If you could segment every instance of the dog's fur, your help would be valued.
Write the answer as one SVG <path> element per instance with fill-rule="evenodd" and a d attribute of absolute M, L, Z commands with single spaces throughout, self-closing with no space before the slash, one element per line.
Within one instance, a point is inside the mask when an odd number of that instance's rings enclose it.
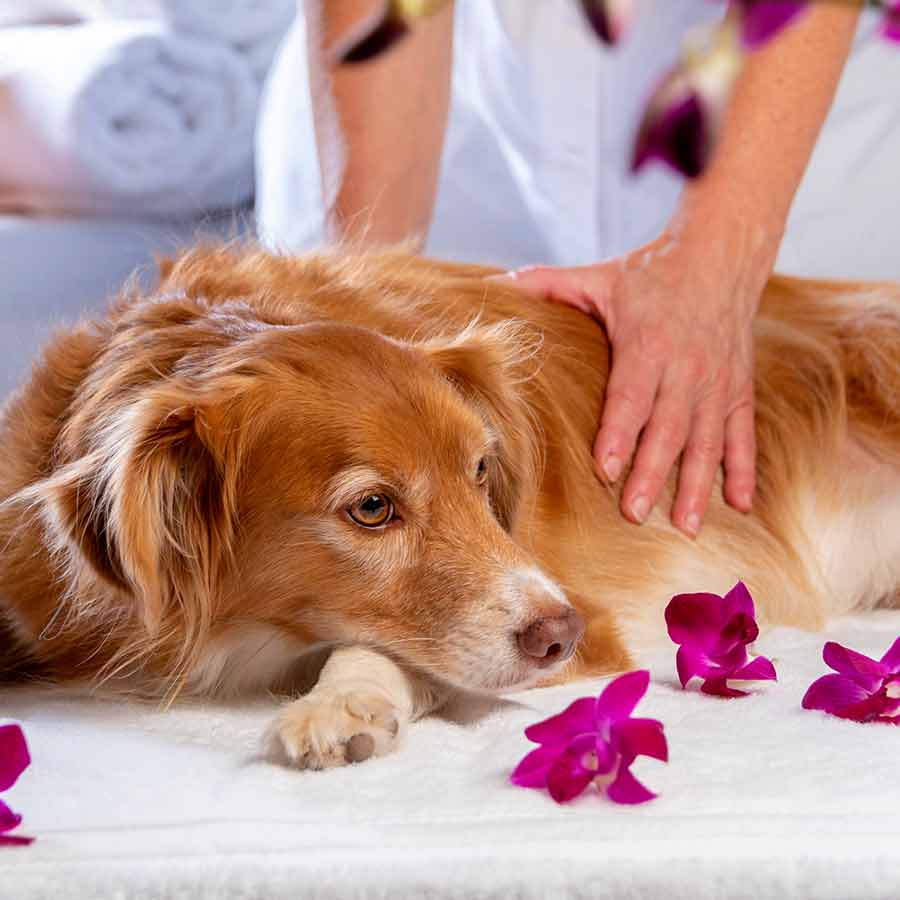
<path fill-rule="evenodd" d="M 540 680 L 623 670 L 664 635 L 662 610 L 672 594 L 686 590 L 724 591 L 740 578 L 749 584 L 763 621 L 818 629 L 826 617 L 896 599 L 900 582 L 900 289 L 889 286 L 772 279 L 756 324 L 758 492 L 751 515 L 725 506 L 717 486 L 700 538 L 692 543 L 668 523 L 672 488 L 644 526 L 629 525 L 618 512 L 618 493 L 595 478 L 590 454 L 608 373 L 609 349 L 603 329 L 573 309 L 527 298 L 510 282 L 484 280 L 491 270 L 423 261 L 398 253 L 285 258 L 250 249 L 214 247 L 195 250 L 162 267 L 162 286 L 150 296 L 128 290 L 105 318 L 63 331 L 49 344 L 26 385 L 7 402 L 0 427 L 0 669 L 6 676 L 99 682 L 162 695 L 297 689 L 305 677 L 315 682 L 311 693 L 286 705 L 275 729 L 276 741 L 296 764 L 321 768 L 388 751 L 406 723 L 460 690 L 499 692 Z M 585 638 L 569 663 L 542 668 L 520 651 L 516 638 L 531 623 L 564 614 L 571 603 L 586 620 Z M 374 492 L 391 498 L 398 517 L 384 528 L 370 531 L 351 521 L 347 508 Z"/>

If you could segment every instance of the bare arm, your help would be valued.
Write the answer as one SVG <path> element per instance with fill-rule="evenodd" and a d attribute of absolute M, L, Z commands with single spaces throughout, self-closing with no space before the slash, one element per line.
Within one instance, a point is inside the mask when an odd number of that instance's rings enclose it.
<path fill-rule="evenodd" d="M 622 493 L 622 511 L 634 522 L 646 520 L 679 456 L 682 461 L 672 519 L 686 534 L 698 533 L 716 474 L 724 461 L 726 499 L 739 510 L 749 510 L 755 488 L 755 451 L 752 379 L 752 325 L 763 287 L 771 272 L 791 204 L 835 92 L 859 15 L 856 7 L 838 3 L 820 3 L 748 61 L 734 89 L 716 156 L 705 176 L 685 188 L 676 216 L 658 239 L 618 260 L 572 269 L 540 269 L 518 275 L 521 286 L 589 311 L 605 323 L 613 345 L 613 364 L 602 422 L 594 449 L 598 473 L 615 482 L 630 460 L 633 466 Z"/>
<path fill-rule="evenodd" d="M 320 159 L 333 150 L 324 139 L 332 125 L 325 118 L 336 113 L 344 149 L 344 162 L 334 207 L 328 211 L 332 232 L 338 237 L 375 245 L 413 239 L 424 241 L 432 214 L 449 105 L 452 57 L 453 4 L 415 25 L 411 35 L 401 40 L 391 51 L 366 63 L 337 67 L 331 74 L 330 94 L 334 102 L 330 110 L 319 104 L 315 112 Z M 319 26 L 311 29 L 310 57 L 313 61 L 379 6 L 370 0 L 327 0 L 319 5 Z"/>

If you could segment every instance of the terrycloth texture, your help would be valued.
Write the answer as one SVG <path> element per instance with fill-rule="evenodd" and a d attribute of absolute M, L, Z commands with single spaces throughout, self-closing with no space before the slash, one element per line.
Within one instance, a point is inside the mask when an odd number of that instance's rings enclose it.
<path fill-rule="evenodd" d="M 288 31 L 297 13 L 298 4 L 303 0 L 187 0 L 101 0 L 104 8 L 111 14 L 126 17 L 150 18 L 165 21 L 173 30 L 194 36 L 224 42 L 243 55 L 260 81 L 265 77 L 278 46 Z"/>
<path fill-rule="evenodd" d="M 900 728 L 852 724 L 799 708 L 806 685 L 825 671 L 820 650 L 826 637 L 781 628 L 758 641 L 757 649 L 775 659 L 781 681 L 757 687 L 753 696 L 730 702 L 680 690 L 674 673 L 674 646 L 653 660 L 654 682 L 636 713 L 664 721 L 672 757 L 668 766 L 641 758 L 633 771 L 661 797 L 640 808 L 617 807 L 595 794 L 558 808 L 547 795 L 507 785 L 507 774 L 529 748 L 523 727 L 604 686 L 602 680 L 523 693 L 470 725 L 431 718 L 413 726 L 399 754 L 359 766 L 319 774 L 282 770 L 254 758 L 260 734 L 272 718 L 276 705 L 265 701 L 239 709 L 179 705 L 167 712 L 121 703 L 68 699 L 36 689 L 0 693 L 1 713 L 24 724 L 34 762 L 6 798 L 24 817 L 22 832 L 38 836 L 33 846 L 0 851 L 0 897 L 21 900 L 64 897 L 171 898 L 472 898 L 619 897 L 675 900 L 789 898 L 895 899 L 900 896 L 900 813 L 896 774 L 900 748 Z M 900 632 L 900 612 L 886 612 L 839 622 L 826 636 L 878 657 Z"/>
<path fill-rule="evenodd" d="M 154 23 L 97 22 L 67 27 L 38 27 L 0 30 L 0 204 L 7 209 L 170 216 L 186 216 L 200 210 L 229 207 L 245 201 L 252 193 L 252 150 L 258 86 L 245 60 L 226 46 L 173 33 Z"/>

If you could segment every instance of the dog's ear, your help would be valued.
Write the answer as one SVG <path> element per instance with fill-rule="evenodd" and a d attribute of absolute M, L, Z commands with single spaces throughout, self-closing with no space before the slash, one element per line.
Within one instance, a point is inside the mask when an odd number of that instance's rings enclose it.
<path fill-rule="evenodd" d="M 506 531 L 512 532 L 526 485 L 537 485 L 540 463 L 535 422 L 529 414 L 526 386 L 534 370 L 534 360 L 540 339 L 515 324 L 505 323 L 499 326 L 470 326 L 456 336 L 432 338 L 421 345 L 431 360 L 467 401 L 476 408 L 488 426 L 500 438 L 496 465 L 489 470 L 489 493 L 498 519 Z"/>
<path fill-rule="evenodd" d="M 157 633 L 168 614 L 177 613 L 185 630 L 197 637 L 210 621 L 219 567 L 232 553 L 236 522 L 236 469 L 231 463 L 228 446 L 221 443 L 228 430 L 209 427 L 212 413 L 185 401 L 185 395 L 171 386 L 141 398 L 119 421 L 96 432 L 91 453 L 65 466 L 29 492 L 40 507 L 57 549 L 76 555 L 101 578 L 131 593 L 139 603 L 140 615 L 150 634 Z"/>

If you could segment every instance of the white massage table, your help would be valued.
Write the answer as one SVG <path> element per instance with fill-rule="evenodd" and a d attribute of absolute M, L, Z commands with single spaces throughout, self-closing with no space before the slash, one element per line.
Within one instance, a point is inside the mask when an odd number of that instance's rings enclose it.
<path fill-rule="evenodd" d="M 34 761 L 6 799 L 26 817 L 21 831 L 38 836 L 32 847 L 0 848 L 0 898 L 6 900 L 114 898 L 121 900 L 352 898 L 631 898 L 763 900 L 774 897 L 826 900 L 896 900 L 900 893 L 900 790 L 897 779 L 900 727 L 856 724 L 799 708 L 808 683 L 826 670 L 819 656 L 824 636 L 778 629 L 757 645 L 776 660 L 780 682 L 760 686 L 754 696 L 729 702 L 681 689 L 674 676 L 674 646 L 653 661 L 654 682 L 637 712 L 665 722 L 671 761 L 638 760 L 633 771 L 661 796 L 642 807 L 616 806 L 599 795 L 585 795 L 566 807 L 556 806 L 546 793 L 509 786 L 507 774 L 530 746 L 521 730 L 576 697 L 599 691 L 603 681 L 526 692 L 495 708 L 456 710 L 456 716 L 484 714 L 468 724 L 432 718 L 413 725 L 401 751 L 390 757 L 330 772 L 290 772 L 259 760 L 258 740 L 277 707 L 267 700 L 239 708 L 181 704 L 166 712 L 133 703 L 78 699 L 40 688 L 0 691 L 1 714 L 23 723 Z M 900 632 L 900 612 L 884 612 L 840 622 L 827 635 L 877 657 Z"/>

